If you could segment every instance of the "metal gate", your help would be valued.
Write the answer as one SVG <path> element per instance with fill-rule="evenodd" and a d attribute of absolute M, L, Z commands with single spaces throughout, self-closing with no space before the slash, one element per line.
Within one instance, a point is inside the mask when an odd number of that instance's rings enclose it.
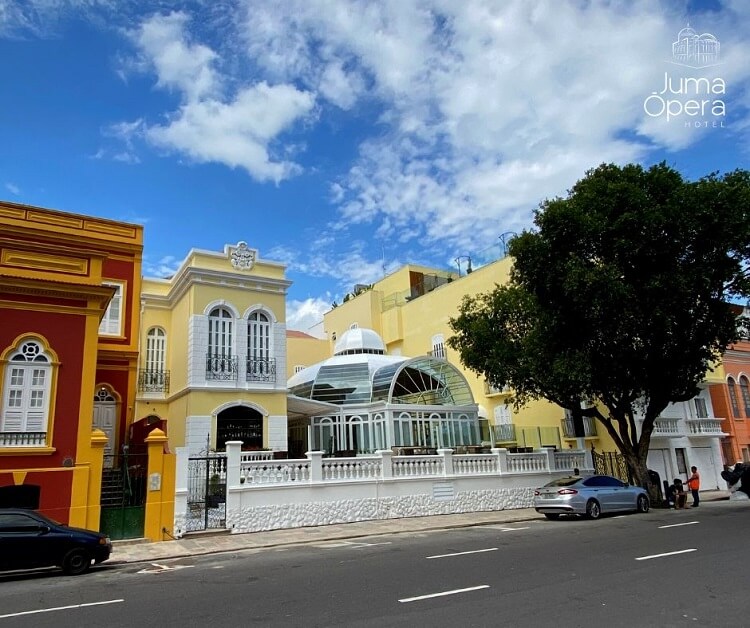
<path fill-rule="evenodd" d="M 226 456 L 222 454 L 190 457 L 188 461 L 188 484 L 186 532 L 210 529 L 225 529 L 226 515 Z"/>
<path fill-rule="evenodd" d="M 109 455 L 104 456 L 104 467 L 102 477 L 100 530 L 115 540 L 137 538 L 142 538 L 144 530 L 146 491 L 146 481 L 148 469 L 148 454 L 129 454 L 124 450 L 121 454 Z"/>
<path fill-rule="evenodd" d="M 618 478 L 624 482 L 631 482 L 629 471 L 624 455 L 618 452 L 607 452 L 597 453 L 592 446 L 591 451 L 595 474 L 611 475 Z"/>

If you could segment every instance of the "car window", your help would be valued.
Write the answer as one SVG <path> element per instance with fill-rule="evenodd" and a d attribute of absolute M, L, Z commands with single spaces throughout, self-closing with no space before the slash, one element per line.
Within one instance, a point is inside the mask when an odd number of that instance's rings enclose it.
<path fill-rule="evenodd" d="M 566 478 L 561 478 L 551 481 L 544 486 L 550 487 L 561 486 L 563 487 L 570 486 L 579 482 L 581 478 L 577 477 L 564 477 Z"/>
<path fill-rule="evenodd" d="M 603 482 L 603 476 L 592 476 L 583 481 L 584 486 L 589 487 L 601 487 L 606 485 Z"/>
<path fill-rule="evenodd" d="M 38 530 L 44 525 L 34 518 L 24 514 L 14 513 L 0 513 L 0 532 L 18 532 Z"/>

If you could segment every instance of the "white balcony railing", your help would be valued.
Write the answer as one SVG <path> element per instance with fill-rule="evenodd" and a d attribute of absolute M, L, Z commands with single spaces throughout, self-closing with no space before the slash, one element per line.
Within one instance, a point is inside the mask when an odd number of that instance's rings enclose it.
<path fill-rule="evenodd" d="M 724 419 L 722 418 L 699 418 L 697 419 L 687 419 L 687 428 L 689 436 L 718 436 L 723 435 L 721 424 Z"/>
<path fill-rule="evenodd" d="M 682 435 L 679 425 L 679 419 L 675 419 L 657 418 L 655 421 L 652 436 L 678 437 Z"/>

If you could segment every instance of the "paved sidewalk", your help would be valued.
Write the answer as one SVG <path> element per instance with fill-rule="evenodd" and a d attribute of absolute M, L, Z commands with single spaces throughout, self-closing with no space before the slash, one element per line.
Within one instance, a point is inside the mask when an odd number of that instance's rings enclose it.
<path fill-rule="evenodd" d="M 378 535 L 457 528 L 495 524 L 512 524 L 543 517 L 532 508 L 520 509 L 370 521 L 237 534 L 231 534 L 227 531 L 213 531 L 202 533 L 191 533 L 180 539 L 156 543 L 141 540 L 125 541 L 115 541 L 112 556 L 107 564 L 145 562 L 224 552 L 266 548 L 289 545 L 349 539 Z M 701 493 L 702 502 L 728 499 L 728 491 L 706 491 Z"/>

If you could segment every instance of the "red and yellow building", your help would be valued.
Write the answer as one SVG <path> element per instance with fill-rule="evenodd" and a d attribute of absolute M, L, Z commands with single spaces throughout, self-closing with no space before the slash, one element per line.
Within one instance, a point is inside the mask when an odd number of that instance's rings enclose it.
<path fill-rule="evenodd" d="M 0 506 L 16 505 L 36 508 L 59 521 L 93 529 L 99 528 L 102 469 L 107 464 L 105 453 L 114 452 L 125 442 L 135 400 L 138 352 L 139 307 L 143 237 L 142 226 L 0 201 Z"/>

